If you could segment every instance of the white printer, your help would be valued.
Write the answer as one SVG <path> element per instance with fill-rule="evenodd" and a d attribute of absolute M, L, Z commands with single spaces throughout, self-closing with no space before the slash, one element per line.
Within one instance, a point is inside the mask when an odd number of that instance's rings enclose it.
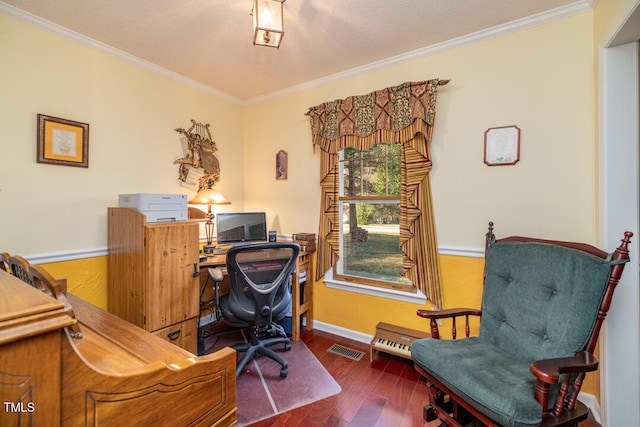
<path fill-rule="evenodd" d="M 186 195 L 180 194 L 119 194 L 119 207 L 132 208 L 137 210 L 146 215 L 147 222 L 179 221 L 188 220 L 187 198 Z"/>

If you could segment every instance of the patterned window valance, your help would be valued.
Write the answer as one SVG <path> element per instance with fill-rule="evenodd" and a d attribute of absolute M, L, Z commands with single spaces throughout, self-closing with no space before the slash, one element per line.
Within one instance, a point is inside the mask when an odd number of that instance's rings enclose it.
<path fill-rule="evenodd" d="M 313 144 L 328 152 L 336 152 L 345 147 L 333 143 L 347 137 L 357 137 L 366 139 L 376 132 L 381 131 L 401 132 L 414 123 L 415 119 L 419 119 L 426 125 L 433 126 L 437 93 L 437 88 L 449 81 L 435 79 L 421 82 L 409 82 L 396 86 L 376 91 L 366 95 L 349 97 L 341 100 L 336 100 L 323 103 L 308 110 L 313 138 Z M 392 141 L 399 143 L 403 141 Z"/>
<path fill-rule="evenodd" d="M 403 251 L 403 272 L 427 297 L 437 308 L 443 306 L 429 178 L 429 172 L 432 166 L 428 145 L 432 135 L 438 86 L 445 85 L 449 81 L 435 79 L 421 82 L 408 82 L 360 96 L 354 96 L 321 104 L 308 110 L 314 146 L 321 147 L 321 180 L 322 194 L 321 204 L 322 216 L 320 220 L 317 259 L 317 280 L 336 263 L 339 254 L 338 153 L 342 148 L 351 147 L 361 150 L 366 150 L 379 143 L 393 143 L 402 145 L 402 183 L 400 209 L 400 245 Z"/>

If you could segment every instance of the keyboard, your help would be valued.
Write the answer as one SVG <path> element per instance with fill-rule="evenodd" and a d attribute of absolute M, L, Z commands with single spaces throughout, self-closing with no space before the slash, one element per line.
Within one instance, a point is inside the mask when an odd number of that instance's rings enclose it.
<path fill-rule="evenodd" d="M 378 352 L 383 352 L 409 359 L 411 359 L 410 345 L 417 339 L 431 337 L 428 332 L 414 330 L 381 322 L 376 327 L 376 334 L 373 339 L 370 346 L 370 359 L 372 362 Z"/>

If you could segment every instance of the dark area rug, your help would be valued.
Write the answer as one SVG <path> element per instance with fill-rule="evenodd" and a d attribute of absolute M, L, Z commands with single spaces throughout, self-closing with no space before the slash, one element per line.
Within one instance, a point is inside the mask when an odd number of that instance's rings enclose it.
<path fill-rule="evenodd" d="M 285 379 L 280 377 L 280 365 L 274 361 L 263 356 L 251 361 L 237 380 L 236 390 L 237 414 L 238 425 L 243 426 L 331 396 L 340 392 L 341 388 L 302 341 L 295 341 L 291 340 L 291 350 L 285 352 L 282 344 L 273 346 L 274 350 L 280 353 L 288 363 L 288 375 Z M 245 342 L 243 331 L 231 331 L 219 333 L 211 333 L 205 338 L 204 347 L 206 352 L 210 353 L 224 347 L 239 343 Z"/>

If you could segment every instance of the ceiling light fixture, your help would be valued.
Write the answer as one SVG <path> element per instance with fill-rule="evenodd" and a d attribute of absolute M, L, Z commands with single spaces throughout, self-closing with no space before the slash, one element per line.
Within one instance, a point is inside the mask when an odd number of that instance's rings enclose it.
<path fill-rule="evenodd" d="M 253 0 L 253 6 L 251 14 L 253 18 L 253 45 L 258 45 L 279 48 L 284 35 L 283 22 L 283 4 L 286 0 Z"/>

